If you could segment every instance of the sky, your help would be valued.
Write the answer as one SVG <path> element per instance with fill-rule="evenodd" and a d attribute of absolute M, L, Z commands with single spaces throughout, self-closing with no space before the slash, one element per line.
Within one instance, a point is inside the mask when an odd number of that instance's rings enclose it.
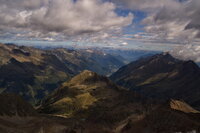
<path fill-rule="evenodd" d="M 171 51 L 171 53 L 180 58 L 187 59 L 191 59 L 200 62 L 200 0 L 0 0 L 0 42 L 11 42 L 35 45 L 76 45 L 84 47 L 90 46 L 99 47 L 128 48 L 146 50 L 150 50 Z"/>

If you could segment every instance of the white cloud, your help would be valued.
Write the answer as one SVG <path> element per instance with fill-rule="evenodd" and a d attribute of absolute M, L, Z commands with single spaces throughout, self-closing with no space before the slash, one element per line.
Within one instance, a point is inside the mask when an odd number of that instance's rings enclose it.
<path fill-rule="evenodd" d="M 123 46 L 125 46 L 129 44 L 127 42 L 123 42 L 122 45 Z"/>
<path fill-rule="evenodd" d="M 198 28 L 200 25 L 199 20 L 200 22 L 200 13 L 199 15 L 200 10 L 199 5 L 200 7 L 200 2 L 197 0 L 191 0 L 183 3 L 180 3 L 175 6 L 166 6 L 159 11 L 160 12 L 155 12 L 153 13 L 143 20 L 143 24 L 147 25 L 146 26 L 145 29 L 147 33 L 153 33 L 155 34 L 157 39 L 164 40 L 164 39 L 169 41 L 183 43 L 183 44 L 192 43 L 198 36 L 200 32 L 200 27 Z"/>
<path fill-rule="evenodd" d="M 191 43 L 197 39 L 195 38 L 200 38 L 200 0 L 186 0 L 181 2 L 178 0 L 116 0 L 125 6 L 130 8 L 131 9 L 135 10 L 139 10 L 147 13 L 147 17 L 142 21 L 143 26 L 144 24 L 144 29 L 147 34 L 149 34 L 147 39 L 152 39 L 159 41 L 157 42 L 163 41 L 186 44 Z M 142 36 L 135 35 L 135 37 L 140 37 Z M 143 38 L 147 36 L 145 34 L 145 36 Z"/>
<path fill-rule="evenodd" d="M 103 2 L 99 0 L 79 0 L 75 2 L 72 0 L 0 0 L 0 31 L 11 32 L 9 31 L 15 31 L 22 36 L 26 36 L 32 38 L 57 38 L 64 39 L 73 37 L 75 38 L 84 38 L 100 39 L 105 38 L 110 36 L 114 33 L 121 32 L 122 28 L 131 24 L 133 19 L 133 14 L 129 13 L 127 17 L 118 16 L 115 12 L 116 6 L 110 2 Z"/>
<path fill-rule="evenodd" d="M 200 45 L 183 45 L 181 46 L 180 46 L 176 48 L 169 52 L 175 57 L 183 60 L 192 60 L 196 62 L 200 62 Z"/>

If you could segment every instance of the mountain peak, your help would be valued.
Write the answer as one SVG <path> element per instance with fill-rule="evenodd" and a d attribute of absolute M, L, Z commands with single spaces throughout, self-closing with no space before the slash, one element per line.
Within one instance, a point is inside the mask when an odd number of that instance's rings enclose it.
<path fill-rule="evenodd" d="M 48 113 L 52 113 L 57 115 L 69 117 L 73 115 L 76 112 L 83 109 L 88 109 L 89 107 L 96 106 L 98 101 L 98 105 L 100 104 L 104 106 L 106 105 L 105 101 L 108 100 L 108 101 L 112 101 L 118 97 L 120 88 L 109 80 L 107 77 L 99 75 L 97 73 L 86 70 L 85 70 L 73 78 L 69 81 L 66 82 L 59 88 L 53 93 L 44 100 L 40 109 L 38 109 L 42 112 Z M 74 109 L 72 110 L 69 109 Z"/>
<path fill-rule="evenodd" d="M 135 90 L 144 95 L 148 97 L 167 99 L 173 98 L 178 99 L 182 99 L 188 103 L 195 106 L 196 108 L 200 107 L 199 89 L 200 73 L 200 68 L 192 61 L 185 61 L 179 60 L 173 57 L 168 53 L 162 53 L 133 62 L 122 68 L 111 76 L 111 79 L 117 83 L 117 84 L 129 89 Z"/>
<path fill-rule="evenodd" d="M 190 60 L 189 61 L 185 61 L 184 65 L 187 66 L 189 66 L 193 68 L 194 69 L 199 69 L 199 67 L 194 61 Z"/>
<path fill-rule="evenodd" d="M 96 73 L 88 70 L 85 70 L 79 74 L 91 76 L 96 75 L 98 75 Z"/>
<path fill-rule="evenodd" d="M 85 83 L 94 82 L 99 81 L 103 81 L 101 80 L 106 81 L 104 80 L 108 78 L 105 77 L 97 74 L 97 73 L 87 70 L 85 70 L 73 78 L 71 79 L 71 83 L 76 83 L 74 84 L 80 83 L 78 84 Z"/>
<path fill-rule="evenodd" d="M 169 61 L 178 61 L 178 59 L 174 58 L 169 52 L 163 52 L 163 53 L 155 55 L 156 56 L 152 56 L 152 59 L 155 59 Z M 179 61 L 180 61 L 181 60 L 179 60 Z"/>

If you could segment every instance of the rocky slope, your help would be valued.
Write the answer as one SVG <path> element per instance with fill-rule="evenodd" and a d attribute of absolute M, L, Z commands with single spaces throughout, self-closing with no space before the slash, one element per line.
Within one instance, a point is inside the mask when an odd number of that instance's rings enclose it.
<path fill-rule="evenodd" d="M 169 104 L 170 104 L 171 109 L 177 110 L 182 112 L 189 113 L 200 113 L 200 112 L 193 108 L 189 105 L 183 101 L 175 100 L 172 99 Z"/>
<path fill-rule="evenodd" d="M 129 89 L 132 89 L 147 97 L 156 98 L 160 100 L 164 100 L 173 98 L 176 99 L 182 99 L 188 103 L 198 108 L 200 107 L 200 97 L 199 99 L 200 91 L 199 85 L 200 81 L 200 68 L 192 61 L 183 61 L 173 58 L 168 52 L 163 54 L 159 54 L 154 56 L 141 59 L 137 61 L 131 63 L 121 68 L 116 72 L 110 78 L 118 84 L 123 86 Z"/>
<path fill-rule="evenodd" d="M 144 132 L 153 133 L 157 132 L 160 133 L 170 133 L 192 131 L 199 131 L 200 123 L 200 116 L 198 111 L 197 111 L 187 104 L 181 101 L 175 100 L 171 100 L 170 102 L 166 102 L 166 101 L 161 104 L 158 102 L 147 99 L 133 92 L 120 87 L 115 85 L 107 78 L 90 71 L 85 71 L 80 74 L 76 76 L 69 81 L 64 83 L 61 88 L 60 88 L 45 99 L 39 109 L 39 112 L 55 116 L 59 116 L 63 117 L 67 119 L 75 119 L 77 123 L 77 128 L 72 129 L 76 132 L 81 131 L 85 133 L 93 132 L 98 133 L 110 132 L 115 133 L 133 133 L 131 132 L 146 133 Z"/>
<path fill-rule="evenodd" d="M 196 133 L 200 132 L 200 117 L 199 113 L 185 113 L 181 111 L 173 110 L 175 109 L 170 108 L 170 106 L 166 106 L 167 104 L 165 105 L 160 105 L 155 108 L 151 111 L 146 114 L 142 119 L 137 121 L 129 120 L 126 125 L 121 131 L 124 133 L 131 133 L 135 132 L 140 133 L 175 133 L 179 132 L 184 133 L 189 133 L 193 132 Z M 183 108 L 185 108 L 185 106 L 180 107 Z"/>

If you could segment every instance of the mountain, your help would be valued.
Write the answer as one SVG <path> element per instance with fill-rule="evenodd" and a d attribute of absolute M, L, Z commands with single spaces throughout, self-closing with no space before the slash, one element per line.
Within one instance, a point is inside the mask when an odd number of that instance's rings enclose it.
<path fill-rule="evenodd" d="M 33 104 L 37 103 L 39 99 L 40 99 L 50 92 L 54 89 L 58 87 L 59 82 L 62 82 L 70 78 L 72 74 L 73 74 L 71 70 L 67 69 L 55 56 L 48 55 L 46 51 L 43 51 L 38 49 L 27 47 L 12 45 L 10 45 L 0 44 L 0 56 L 1 60 L 0 65 L 0 87 L 1 92 L 9 92 L 19 94 L 29 101 Z M 55 66 L 53 62 L 49 62 L 50 59 L 54 60 L 58 65 Z"/>
<path fill-rule="evenodd" d="M 73 131 L 76 132 L 80 131 L 84 133 L 91 132 L 100 133 L 104 132 L 121 133 L 130 133 L 134 132 L 143 133 L 147 132 L 149 133 L 153 133 L 157 132 L 161 133 L 188 132 L 194 130 L 198 132 L 200 125 L 200 117 L 199 112 L 194 109 L 189 105 L 183 101 L 173 100 L 161 103 L 142 97 L 132 91 L 120 87 L 111 82 L 108 78 L 99 75 L 93 72 L 85 70 L 81 73 L 70 80 L 71 81 L 66 82 L 58 89 L 46 98 L 38 110 L 41 113 L 50 115 L 63 117 L 67 119 L 76 120 L 77 124 L 76 128 L 73 128 Z"/>
<path fill-rule="evenodd" d="M 80 72 L 86 69 L 101 73 L 101 74 L 108 75 L 112 72 L 116 70 L 124 64 L 123 62 L 119 60 L 115 57 L 108 54 L 104 54 L 103 52 L 93 51 L 80 51 L 65 49 L 53 49 L 45 50 L 37 49 L 32 47 L 18 46 L 11 44 L 0 44 L 0 92 L 9 92 L 18 94 L 22 96 L 31 103 L 34 104 L 38 103 L 41 99 L 50 93 L 55 89 L 63 82 L 69 79 Z"/>
<path fill-rule="evenodd" d="M 125 60 L 117 57 L 119 56 L 115 56 L 101 51 L 102 50 L 88 49 L 71 50 L 63 49 L 54 49 L 50 51 L 55 54 L 59 59 L 66 63 L 67 66 L 76 74 L 77 74 L 83 71 L 84 70 L 88 70 L 93 71 L 102 75 L 109 75 L 118 70 L 121 66 L 125 65 L 126 64 L 122 61 Z"/>
<path fill-rule="evenodd" d="M 200 117 L 199 113 L 186 113 L 179 110 L 179 111 L 175 109 L 170 107 L 169 104 L 171 104 L 173 101 L 173 105 L 175 101 L 178 103 L 182 101 L 174 100 L 169 103 L 163 104 L 164 105 L 159 105 L 145 115 L 142 119 L 137 121 L 129 120 L 129 122 L 121 129 L 122 133 L 131 133 L 135 132 L 140 133 L 173 133 L 177 132 L 184 133 L 188 133 L 192 132 L 197 133 L 200 131 L 199 129 L 200 125 Z M 184 104 L 180 105 L 175 105 L 172 107 L 176 107 L 184 109 L 188 107 L 188 105 L 187 104 Z M 191 110 L 195 110 L 193 109 L 191 108 Z"/>
<path fill-rule="evenodd" d="M 90 71 L 86 70 L 74 77 L 69 81 L 63 83 L 61 87 L 57 89 L 51 94 L 44 99 L 41 105 L 37 110 L 40 114 L 36 112 L 34 108 L 20 97 L 14 94 L 0 94 L 1 103 L 0 104 L 0 132 L 5 133 L 12 133 L 10 132 L 20 133 L 24 132 L 29 133 L 42 133 L 40 132 L 49 133 L 91 133 L 91 132 L 98 133 L 130 133 L 134 132 L 143 133 L 153 133 L 157 132 L 159 133 L 190 132 L 200 132 L 200 113 L 185 102 L 177 100 L 172 100 L 161 103 L 142 97 L 134 92 L 118 86 L 113 83 L 106 77 Z"/>
<path fill-rule="evenodd" d="M 137 50 L 131 49 L 121 48 L 123 49 L 115 48 L 102 48 L 101 50 L 105 52 L 106 53 L 108 53 L 115 56 L 120 56 L 117 58 L 123 58 L 123 61 L 127 63 L 129 63 L 133 61 L 137 60 L 142 57 L 146 57 L 151 56 L 162 52 L 158 51 L 154 51 L 146 50 Z"/>
<path fill-rule="evenodd" d="M 110 77 L 113 81 L 122 86 L 136 91 L 145 96 L 153 98 L 156 98 L 160 100 L 164 100 L 173 98 L 174 99 L 181 99 L 185 101 L 191 105 L 200 108 L 200 100 L 199 96 L 200 92 L 200 68 L 192 61 L 183 61 L 176 59 L 166 52 L 162 54 L 158 54 L 150 57 L 140 59 L 129 64 L 121 68 L 115 73 Z"/>
<path fill-rule="evenodd" d="M 182 61 L 174 58 L 167 53 L 141 59 L 121 68 L 120 70 L 111 76 L 112 82 L 107 76 L 123 64 L 122 58 L 118 58 L 95 49 L 79 50 L 72 50 L 59 48 L 44 50 L 21 46 L 0 44 L 0 89 L 2 93 L 0 95 L 0 132 L 5 133 L 95 133 L 130 133 L 134 132 L 141 133 L 173 133 L 177 132 L 184 133 L 194 132 L 196 133 L 200 132 L 200 114 L 198 110 L 198 94 L 199 68 L 193 61 Z M 30 103 L 34 104 L 41 100 L 34 109 Z M 101 73 L 100 75 L 95 72 Z"/>
<path fill-rule="evenodd" d="M 38 114 L 34 108 L 27 102 L 23 100 L 23 98 L 15 94 L 12 94 L 9 93 L 5 94 L 0 94 L 0 133 L 57 133 L 70 132 L 73 124 L 74 122 L 71 120 L 67 120 L 49 116 L 43 115 Z"/>
<path fill-rule="evenodd" d="M 121 94 L 123 89 L 117 86 L 104 76 L 101 76 L 96 73 L 86 70 L 74 77 L 69 81 L 66 82 L 62 84 L 62 86 L 44 100 L 42 104 L 41 112 L 46 113 L 62 116 L 69 117 L 71 117 L 77 113 L 81 111 L 87 110 L 94 107 L 102 106 L 106 108 L 116 105 L 119 101 L 120 102 L 124 100 L 117 100 Z"/>
<path fill-rule="evenodd" d="M 42 103 L 42 104 L 38 110 L 41 113 L 56 116 L 58 116 L 70 119 L 75 119 L 79 125 L 77 130 L 80 128 L 85 132 L 110 132 L 119 126 L 116 126 L 129 117 L 132 116 L 132 119 L 137 120 L 139 119 L 139 116 L 142 116 L 145 109 L 145 103 L 140 102 L 140 97 L 133 93 L 112 83 L 107 77 L 99 75 L 96 73 L 86 70 L 85 70 L 67 82 L 63 83 L 63 85 L 53 93 L 46 98 Z"/>

